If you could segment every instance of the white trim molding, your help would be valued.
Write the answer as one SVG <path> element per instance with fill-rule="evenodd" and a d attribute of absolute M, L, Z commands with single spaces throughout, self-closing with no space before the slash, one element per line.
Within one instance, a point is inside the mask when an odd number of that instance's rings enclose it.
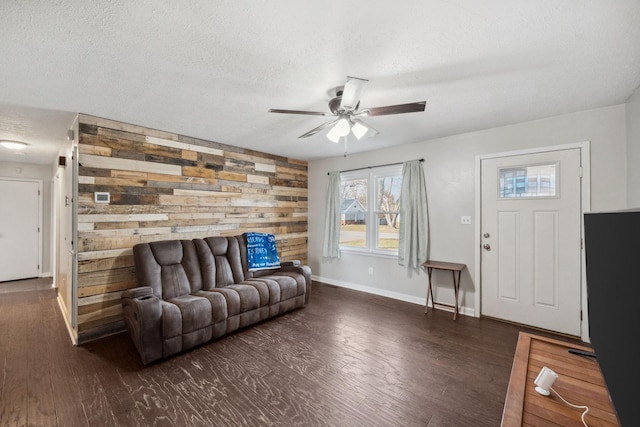
<path fill-rule="evenodd" d="M 424 308 L 426 303 L 426 297 L 424 298 L 390 291 L 373 287 L 322 277 L 311 275 L 313 281 L 321 282 L 325 284 L 349 289 L 389 298 L 419 305 Z M 475 317 L 475 310 L 464 307 L 459 307 L 459 314 Z M 453 308 L 439 306 L 435 309 L 453 312 Z M 433 304 L 431 302 L 428 307 L 433 308 Z"/>

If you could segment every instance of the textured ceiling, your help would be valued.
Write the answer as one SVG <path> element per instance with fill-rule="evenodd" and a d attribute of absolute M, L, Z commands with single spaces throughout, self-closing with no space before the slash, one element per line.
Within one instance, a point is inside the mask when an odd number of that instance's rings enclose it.
<path fill-rule="evenodd" d="M 160 2 L 149 0 L 60 0 L 53 2 L 31 1 L 2 1 L 0 9 L 0 138 L 20 139 L 31 144 L 21 159 L 0 148 L 0 159 L 42 164 L 52 162 L 75 113 L 79 112 L 275 154 L 307 160 L 344 154 L 344 145 L 330 143 L 322 133 L 299 140 L 298 136 L 326 121 L 327 117 L 267 113 L 269 108 L 328 111 L 329 91 L 353 76 L 370 79 L 361 99 L 361 108 L 374 107 L 427 100 L 426 112 L 368 118 L 364 120 L 381 133 L 376 137 L 348 143 L 350 153 L 403 144 L 625 102 L 640 82 L 640 0 L 575 0 L 475 0 L 372 2 L 364 0 L 307 2 L 297 0 Z"/>

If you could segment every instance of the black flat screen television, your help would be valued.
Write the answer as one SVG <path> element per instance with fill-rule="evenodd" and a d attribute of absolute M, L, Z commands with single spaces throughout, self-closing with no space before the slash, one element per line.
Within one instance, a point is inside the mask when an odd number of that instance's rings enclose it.
<path fill-rule="evenodd" d="M 589 333 L 590 339 L 621 426 L 640 425 L 640 409 L 638 397 L 640 393 L 640 358 L 634 350 L 638 344 L 640 331 L 640 210 L 619 211 L 590 213 L 584 213 L 584 224 Z"/>

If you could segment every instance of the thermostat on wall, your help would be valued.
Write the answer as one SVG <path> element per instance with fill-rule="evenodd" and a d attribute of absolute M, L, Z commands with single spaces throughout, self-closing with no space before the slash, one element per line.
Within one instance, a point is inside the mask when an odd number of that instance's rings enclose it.
<path fill-rule="evenodd" d="M 95 192 L 94 195 L 94 199 L 95 203 L 106 203 L 106 204 L 110 203 L 110 193 L 108 192 Z"/>

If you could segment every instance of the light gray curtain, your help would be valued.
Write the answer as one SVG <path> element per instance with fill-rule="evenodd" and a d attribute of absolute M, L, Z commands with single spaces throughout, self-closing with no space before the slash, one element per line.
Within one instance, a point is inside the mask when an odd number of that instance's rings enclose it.
<path fill-rule="evenodd" d="M 399 265 L 407 267 L 420 267 L 421 263 L 427 260 L 429 235 L 428 225 L 427 196 L 423 167 L 419 160 L 414 160 L 403 163 L 400 214 L 400 225 L 398 259 Z"/>
<path fill-rule="evenodd" d="M 330 258 L 340 258 L 340 253 L 339 245 L 340 233 L 341 209 L 340 190 L 340 172 L 330 172 L 325 207 L 325 223 L 323 245 L 323 256 Z"/>

